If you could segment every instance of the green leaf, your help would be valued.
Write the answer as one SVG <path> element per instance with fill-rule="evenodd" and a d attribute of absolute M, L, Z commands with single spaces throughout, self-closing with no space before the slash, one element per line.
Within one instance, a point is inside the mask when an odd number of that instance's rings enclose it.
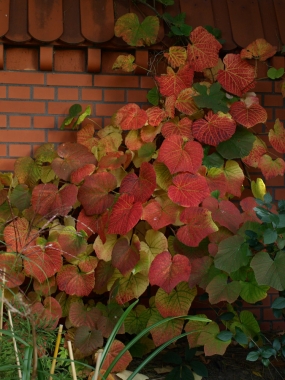
<path fill-rule="evenodd" d="M 166 6 L 173 5 L 174 4 L 174 0 L 156 0 Z"/>
<path fill-rule="evenodd" d="M 211 109 L 216 113 L 220 111 L 224 113 L 228 113 L 229 109 L 226 102 L 225 93 L 221 89 L 221 85 L 216 81 L 208 90 L 207 86 L 197 83 L 192 86 L 196 91 L 200 93 L 200 95 L 193 97 L 194 101 L 199 108 L 207 108 Z"/>
<path fill-rule="evenodd" d="M 215 304 L 225 300 L 229 303 L 233 303 L 238 297 L 240 293 L 241 287 L 240 283 L 237 281 L 228 282 L 228 276 L 224 273 L 222 273 L 213 278 L 211 282 L 207 285 L 206 290 L 209 295 L 209 300 L 211 304 Z"/>
<path fill-rule="evenodd" d="M 86 117 L 91 115 L 91 109 L 89 105 L 88 105 L 83 113 L 79 116 L 77 120 L 73 126 L 74 129 L 75 127 L 75 126 L 79 125 L 83 122 Z"/>
<path fill-rule="evenodd" d="M 75 104 L 71 106 L 69 110 L 69 116 L 73 118 L 77 116 L 78 114 L 82 112 L 82 108 L 80 104 Z"/>
<path fill-rule="evenodd" d="M 203 160 L 203 165 L 207 167 L 209 169 L 213 167 L 215 168 L 219 168 L 223 167 L 224 163 L 224 160 L 222 156 L 216 152 L 215 152 L 210 155 L 205 157 Z"/>
<path fill-rule="evenodd" d="M 170 351 L 163 356 L 163 362 L 172 364 L 176 365 L 180 365 L 182 364 L 182 360 L 181 356 L 178 353 Z"/>
<path fill-rule="evenodd" d="M 24 354 L 23 364 L 22 371 L 22 380 L 30 380 L 31 370 L 32 366 L 32 362 L 33 348 L 30 346 L 25 349 Z"/>
<path fill-rule="evenodd" d="M 154 143 L 150 142 L 143 145 L 138 151 L 138 157 L 143 158 L 147 158 L 151 157 L 154 153 L 156 149 L 156 147 Z"/>
<path fill-rule="evenodd" d="M 267 252 L 260 252 L 255 255 L 251 262 L 250 266 L 253 268 L 258 285 L 267 285 L 272 287 L 280 291 L 285 289 L 285 278 L 284 274 L 285 262 L 285 256 L 283 251 L 279 251 L 276 256 L 274 262 Z"/>
<path fill-rule="evenodd" d="M 271 357 L 272 356 L 276 356 L 276 350 L 274 348 L 268 347 L 270 348 L 262 349 L 262 358 L 266 358 L 267 359 Z"/>
<path fill-rule="evenodd" d="M 281 343 L 279 339 L 277 338 L 275 338 L 272 345 L 275 350 L 278 351 L 281 349 Z"/>
<path fill-rule="evenodd" d="M 183 365 L 182 366 L 176 367 L 170 372 L 169 372 L 165 378 L 165 380 L 195 380 L 192 372 L 187 366 Z"/>
<path fill-rule="evenodd" d="M 285 307 L 285 298 L 283 297 L 280 297 L 276 298 L 273 302 L 271 306 L 271 308 L 278 309 L 284 309 Z"/>
<path fill-rule="evenodd" d="M 215 257 L 214 261 L 216 268 L 220 269 L 228 273 L 233 272 L 237 270 L 241 267 L 247 265 L 249 259 L 247 255 L 247 250 L 248 246 L 243 244 L 244 242 L 244 238 L 240 236 L 236 235 L 228 238 L 219 243 L 218 252 Z"/>
<path fill-rule="evenodd" d="M 259 219 L 266 223 L 273 223 L 277 225 L 278 225 L 279 221 L 279 216 L 274 214 L 269 210 L 266 209 L 262 207 L 255 207 L 254 210 L 256 213 Z"/>
<path fill-rule="evenodd" d="M 123 40 L 131 46 L 141 46 L 154 44 L 156 41 L 159 28 L 159 21 L 158 17 L 154 16 L 148 16 L 144 19 L 142 23 L 140 24 L 138 17 L 135 13 L 127 13 L 119 18 L 116 22 L 114 30 L 115 30 L 115 37 L 122 37 Z"/>
<path fill-rule="evenodd" d="M 219 316 L 220 320 L 228 321 L 233 319 L 235 315 L 233 314 L 235 313 L 230 312 L 227 312 L 223 313 L 223 314 Z"/>
<path fill-rule="evenodd" d="M 30 207 L 31 193 L 31 192 L 28 186 L 24 184 L 21 184 L 16 186 L 10 196 L 10 200 L 13 207 L 15 207 L 19 209 L 19 211 L 22 211 Z"/>
<path fill-rule="evenodd" d="M 229 340 L 233 337 L 233 333 L 231 331 L 225 330 L 226 331 L 221 331 L 217 336 L 218 339 L 224 342 Z"/>
<path fill-rule="evenodd" d="M 152 105 L 157 106 L 159 103 L 160 96 L 159 95 L 159 91 L 157 87 L 153 87 L 152 89 L 148 91 L 147 95 L 147 99 Z"/>
<path fill-rule="evenodd" d="M 260 356 L 260 352 L 258 351 L 254 351 L 249 353 L 248 354 L 246 358 L 247 361 L 256 361 L 258 360 Z"/>
<path fill-rule="evenodd" d="M 278 236 L 276 231 L 272 229 L 269 228 L 264 231 L 263 239 L 264 237 L 264 243 L 267 244 L 271 244 L 275 242 L 277 240 L 277 236 Z"/>
<path fill-rule="evenodd" d="M 208 371 L 206 366 L 201 362 L 197 360 L 192 360 L 190 364 L 191 368 L 192 368 L 193 372 L 199 376 L 206 377 L 208 377 Z"/>
<path fill-rule="evenodd" d="M 253 279 L 249 280 L 251 282 L 247 282 L 241 281 L 241 290 L 240 295 L 243 300 L 249 303 L 255 303 L 267 297 L 267 291 L 268 291 L 270 287 L 265 285 L 260 285 L 259 286 L 254 277 Z"/>
<path fill-rule="evenodd" d="M 267 71 L 267 76 L 271 79 L 277 79 L 282 77 L 284 73 L 284 68 L 281 68 L 277 69 L 273 67 L 271 68 Z"/>
<path fill-rule="evenodd" d="M 238 327 L 235 328 L 236 332 L 234 338 L 238 343 L 242 345 L 246 345 L 248 343 L 248 339 L 245 333 Z"/>
<path fill-rule="evenodd" d="M 235 134 L 228 140 L 220 143 L 217 147 L 218 153 L 223 157 L 227 159 L 235 159 L 247 156 L 250 152 L 253 146 L 255 140 L 255 136 L 247 129 L 241 126 L 237 126 Z"/>

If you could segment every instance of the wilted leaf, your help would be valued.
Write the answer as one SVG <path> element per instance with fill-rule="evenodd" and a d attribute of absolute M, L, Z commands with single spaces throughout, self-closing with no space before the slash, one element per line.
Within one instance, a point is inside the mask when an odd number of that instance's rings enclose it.
<path fill-rule="evenodd" d="M 260 38 L 261 39 L 257 39 L 251 43 L 244 49 L 243 48 L 240 54 L 241 58 L 243 59 L 247 58 L 248 59 L 256 59 L 262 61 L 264 61 L 276 54 L 277 48 L 276 46 L 273 46 L 264 39 Z"/>
<path fill-rule="evenodd" d="M 131 72 L 135 70 L 137 66 L 134 62 L 135 61 L 135 57 L 133 55 L 129 54 L 127 55 L 119 55 L 114 63 L 112 67 L 112 70 L 121 69 L 126 72 Z"/>
<path fill-rule="evenodd" d="M 120 37 L 131 46 L 141 46 L 154 44 L 157 38 L 159 27 L 159 21 L 158 17 L 154 16 L 147 16 L 140 25 L 140 23 L 137 15 L 133 13 L 127 13 L 119 18 L 116 22 L 114 30 L 116 37 Z"/>

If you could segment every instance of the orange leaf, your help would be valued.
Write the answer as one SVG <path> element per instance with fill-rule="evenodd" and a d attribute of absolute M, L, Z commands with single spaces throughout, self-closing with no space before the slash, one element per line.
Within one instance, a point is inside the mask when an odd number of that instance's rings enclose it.
<path fill-rule="evenodd" d="M 166 116 L 166 114 L 164 110 L 158 107 L 152 107 L 148 109 L 147 108 L 146 114 L 147 112 L 148 119 L 148 123 L 152 126 L 158 126 L 161 122 Z"/>
<path fill-rule="evenodd" d="M 248 93 L 246 98 L 232 104 L 229 111 L 234 120 L 238 123 L 248 128 L 252 127 L 259 123 L 265 123 L 267 119 L 267 112 L 263 107 L 258 104 L 258 99 L 254 93 Z"/>
<path fill-rule="evenodd" d="M 256 59 L 262 61 L 264 61 L 276 54 L 277 48 L 276 46 L 273 46 L 264 39 L 262 38 L 261 38 L 254 41 L 241 51 L 240 55 L 243 60 L 244 58 L 251 59 Z"/>
<path fill-rule="evenodd" d="M 285 131 L 283 123 L 278 119 L 277 118 L 274 125 L 274 129 L 270 129 L 268 136 L 269 137 L 269 141 L 274 149 L 278 152 L 281 153 L 285 153 Z"/>
<path fill-rule="evenodd" d="M 188 65 L 179 68 L 177 74 L 171 67 L 167 67 L 167 74 L 163 74 L 159 77 L 154 77 L 158 83 L 160 87 L 160 93 L 164 96 L 170 96 L 174 95 L 177 96 L 182 90 L 187 88 L 192 85 L 194 73 L 193 68 Z"/>
<path fill-rule="evenodd" d="M 184 65 L 186 61 L 187 57 L 187 52 L 185 48 L 183 47 L 177 46 L 173 46 L 169 48 L 169 52 L 168 53 L 164 53 L 164 58 L 165 56 L 168 60 L 168 64 L 173 68 L 179 67 Z"/>
<path fill-rule="evenodd" d="M 113 361 L 124 348 L 125 346 L 123 343 L 117 340 L 114 340 L 102 365 L 102 370 L 107 370 L 110 365 Z M 115 372 L 120 372 L 125 370 L 131 361 L 132 357 L 128 350 L 126 352 L 115 365 L 112 371 Z"/>
<path fill-rule="evenodd" d="M 248 156 L 242 158 L 242 161 L 246 164 L 252 167 L 256 168 L 258 167 L 258 163 L 260 159 L 260 157 L 266 153 L 267 153 L 267 149 L 266 145 L 262 140 L 257 137 L 255 137 L 255 141 L 254 141 L 252 149 Z M 269 134 L 270 136 L 270 131 Z"/>
<path fill-rule="evenodd" d="M 260 158 L 259 162 L 259 166 L 261 170 L 262 173 L 266 179 L 269 179 L 274 177 L 278 175 L 284 175 L 285 169 L 285 163 L 283 159 L 281 158 L 277 158 L 276 160 L 272 160 L 272 159 L 269 155 L 265 154 Z"/>
<path fill-rule="evenodd" d="M 189 140 L 193 140 L 192 129 L 191 131 L 192 121 L 188 117 L 184 117 L 184 118 L 180 120 L 177 116 L 175 118 L 163 124 L 161 132 L 164 137 L 167 138 L 176 135 L 180 136 L 185 137 Z"/>
<path fill-rule="evenodd" d="M 145 123 L 146 123 L 148 118 L 145 110 L 141 109 L 140 108 L 137 104 L 133 103 L 129 103 L 123 107 L 118 110 L 115 116 L 114 121 L 116 125 L 120 126 L 122 130 L 134 130 L 142 128 Z"/>
<path fill-rule="evenodd" d="M 195 103 L 193 98 L 197 94 L 195 90 L 191 88 L 186 88 L 180 92 L 175 102 L 175 108 L 177 109 L 181 112 L 185 114 L 190 116 L 198 112 L 198 109 Z"/>

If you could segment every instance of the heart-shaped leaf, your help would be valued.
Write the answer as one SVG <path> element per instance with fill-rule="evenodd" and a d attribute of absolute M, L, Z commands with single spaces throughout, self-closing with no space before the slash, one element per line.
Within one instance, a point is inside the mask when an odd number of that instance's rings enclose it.
<path fill-rule="evenodd" d="M 103 338 L 102 333 L 98 330 L 91 328 L 87 326 L 81 326 L 77 328 L 77 329 L 74 336 L 74 347 L 80 350 L 80 351 L 84 356 L 88 356 L 95 352 L 96 349 L 103 346 Z"/>
<path fill-rule="evenodd" d="M 91 292 L 94 287 L 95 281 L 94 272 L 88 274 L 79 272 L 78 268 L 73 265 L 64 265 L 57 275 L 57 281 L 58 287 L 61 291 L 65 291 L 67 294 L 81 296 L 88 296 Z"/>
<path fill-rule="evenodd" d="M 94 307 L 92 307 L 88 305 L 84 305 L 83 301 L 81 299 L 77 302 L 73 302 L 70 306 L 69 313 L 69 319 L 73 326 L 78 327 L 83 326 L 87 326 L 90 328 L 95 328 L 98 320 L 99 320 L 101 314 L 99 310 Z"/>
<path fill-rule="evenodd" d="M 121 239 L 117 240 L 113 248 L 112 253 L 112 264 L 115 268 L 119 269 L 122 274 L 125 275 L 132 270 L 140 259 L 140 256 L 138 251 L 134 245 L 130 245 L 128 239 L 124 238 L 119 238 Z"/>

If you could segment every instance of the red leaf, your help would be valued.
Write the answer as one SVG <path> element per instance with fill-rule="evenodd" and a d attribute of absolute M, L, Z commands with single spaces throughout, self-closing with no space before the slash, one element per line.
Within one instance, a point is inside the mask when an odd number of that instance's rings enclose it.
<path fill-rule="evenodd" d="M 71 142 L 62 144 L 58 147 L 57 152 L 60 157 L 54 159 L 51 165 L 54 171 L 59 178 L 68 181 L 72 172 L 87 164 L 91 164 L 96 165 L 97 161 L 93 154 L 84 146 L 80 144 L 76 143 L 69 143 Z"/>
<path fill-rule="evenodd" d="M 188 65 L 179 68 L 176 74 L 171 67 L 167 67 L 167 74 L 163 74 L 159 77 L 155 77 L 155 78 L 159 85 L 161 94 L 168 97 L 173 95 L 177 96 L 183 90 L 191 86 L 192 85 L 194 73 L 193 68 Z"/>
<path fill-rule="evenodd" d="M 232 160 L 228 160 L 225 165 L 224 172 L 226 178 L 227 184 L 227 193 L 240 197 L 241 193 L 241 189 L 243 184 L 244 178 L 244 174 L 242 170 L 237 162 Z"/>
<path fill-rule="evenodd" d="M 165 292 L 170 293 L 174 288 L 178 284 L 183 281 L 188 281 L 190 275 L 191 269 L 190 263 L 188 258 L 179 254 L 172 257 L 170 253 L 165 251 L 157 255 L 152 262 L 149 272 L 149 279 L 151 284 L 160 286 Z"/>
<path fill-rule="evenodd" d="M 166 116 L 166 114 L 164 110 L 158 107 L 152 107 L 146 110 L 146 111 L 148 118 L 148 123 L 152 126 L 158 126 L 161 122 Z"/>
<path fill-rule="evenodd" d="M 181 221 L 186 224 L 186 226 L 180 227 L 177 232 L 177 238 L 184 244 L 193 247 L 197 247 L 202 240 L 210 234 L 218 230 L 218 228 L 212 219 L 210 211 L 204 208 L 200 207 L 191 207 L 186 209 L 181 213 L 180 218 Z"/>
<path fill-rule="evenodd" d="M 108 220 L 108 213 L 102 214 L 104 215 L 99 215 L 87 216 L 84 210 L 82 209 L 78 217 L 77 222 L 77 226 L 76 224 L 77 231 L 81 231 L 81 230 L 85 231 L 89 238 L 92 234 L 94 234 L 98 233 L 101 238 L 102 242 L 105 238 L 104 230 Z"/>
<path fill-rule="evenodd" d="M 112 253 L 112 265 L 116 268 L 124 275 L 125 275 L 133 269 L 140 259 L 140 256 L 137 249 L 132 245 L 129 244 L 128 239 L 124 238 L 122 238 L 118 240 L 114 246 Z"/>
<path fill-rule="evenodd" d="M 37 295 L 42 297 L 42 296 L 46 297 L 56 292 L 57 288 L 57 286 L 55 276 L 53 276 L 43 281 L 45 282 L 41 283 L 35 279 L 34 279 L 33 283 L 33 287 L 35 292 Z"/>
<path fill-rule="evenodd" d="M 217 79 L 218 81 L 226 91 L 241 97 L 242 95 L 255 87 L 255 81 L 254 83 L 255 73 L 255 68 L 251 65 L 245 61 L 241 59 L 240 55 L 236 54 L 227 54 L 223 61 L 225 65 L 225 70 L 221 70 L 218 72 Z"/>
<path fill-rule="evenodd" d="M 122 130 L 136 130 L 142 128 L 146 122 L 147 122 L 148 118 L 146 111 L 140 108 L 137 104 L 133 103 L 129 103 L 123 107 L 118 110 L 115 116 L 114 121 L 116 125 L 120 126 Z"/>
<path fill-rule="evenodd" d="M 218 168 L 210 168 L 209 170 L 205 171 L 205 167 L 200 167 L 203 168 L 199 170 L 199 174 L 205 176 L 210 192 L 210 193 L 216 190 L 220 191 L 220 197 L 224 196 L 227 190 L 227 184 L 225 175 L 222 169 Z"/>
<path fill-rule="evenodd" d="M 265 39 L 259 38 L 261 39 L 257 39 L 251 43 L 244 49 L 243 48 L 240 54 L 241 58 L 243 59 L 247 58 L 248 59 L 257 59 L 261 61 L 264 61 L 276 54 L 277 48 L 278 47 L 270 45 Z"/>
<path fill-rule="evenodd" d="M 35 240 L 38 235 L 38 231 L 35 229 L 30 229 L 28 220 L 24 218 L 16 218 L 4 228 L 4 239 L 7 246 L 7 251 L 18 252 L 20 253 L 26 249 L 31 245 L 35 245 Z"/>
<path fill-rule="evenodd" d="M 127 157 L 123 152 L 119 151 L 120 152 L 112 152 L 106 155 L 101 158 L 98 164 L 98 167 L 101 169 L 113 170 L 118 168 L 124 165 L 127 159 Z"/>
<path fill-rule="evenodd" d="M 27 275 L 33 277 L 38 280 L 39 283 L 43 283 L 47 278 L 51 277 L 57 273 L 61 269 L 62 265 L 62 259 L 61 248 L 59 244 L 55 242 L 46 243 L 45 247 L 39 246 L 40 245 L 30 246 L 24 253 L 25 258 L 24 261 L 24 268 Z"/>
<path fill-rule="evenodd" d="M 172 118 L 174 118 L 175 114 L 175 107 L 176 97 L 175 95 L 171 95 L 171 96 L 166 97 L 164 106 L 167 117 Z"/>
<path fill-rule="evenodd" d="M 95 286 L 95 290 L 97 294 L 101 294 L 107 291 L 107 285 L 109 281 L 112 277 L 115 269 L 112 265 L 111 262 L 106 262 L 102 260 L 100 260 L 95 270 L 95 279 L 96 277 Z"/>
<path fill-rule="evenodd" d="M 95 170 L 95 165 L 91 164 L 87 164 L 76 170 L 71 173 L 71 182 L 75 184 L 79 184 L 80 182 L 84 180 L 85 177 L 91 175 Z"/>
<path fill-rule="evenodd" d="M 190 141 L 185 143 L 182 137 L 178 136 L 173 136 L 164 140 L 160 148 L 158 156 L 158 161 L 164 163 L 172 174 L 183 171 L 186 171 L 194 174 L 197 172 L 202 163 L 203 155 L 204 155 L 202 146 L 198 142 Z"/>
<path fill-rule="evenodd" d="M 167 197 L 157 198 L 152 200 L 144 207 L 143 212 L 142 219 L 147 221 L 151 226 L 154 230 L 158 230 L 168 225 L 175 223 L 181 210 L 181 207 L 174 203 Z"/>
<path fill-rule="evenodd" d="M 227 228 L 234 233 L 236 233 L 243 219 L 238 208 L 234 204 L 227 200 L 219 202 L 214 197 L 208 197 L 203 203 L 203 207 L 209 209 L 212 213 L 212 217 L 214 221 Z"/>
<path fill-rule="evenodd" d="M 238 123 L 248 128 L 252 127 L 259 123 L 265 123 L 267 119 L 267 113 L 265 109 L 261 106 L 255 102 L 249 104 L 245 101 L 240 101 L 232 104 L 230 108 L 230 113 L 234 120 Z M 258 98 L 256 97 L 256 98 L 258 102 Z"/>
<path fill-rule="evenodd" d="M 258 206 L 257 202 L 256 201 L 253 197 L 247 197 L 240 201 L 240 205 L 244 212 L 243 214 L 242 212 L 243 222 L 244 223 L 248 221 L 255 222 L 256 222 L 261 224 L 262 222 L 257 216 L 254 210 L 254 208 Z"/>
<path fill-rule="evenodd" d="M 32 206 L 35 212 L 41 215 L 46 217 L 50 217 L 56 215 L 66 216 L 69 212 L 74 204 L 77 200 L 78 189 L 75 185 L 71 184 L 58 189 L 56 185 L 50 183 L 46 184 L 41 184 L 36 186 L 33 191 L 32 196 Z"/>
<path fill-rule="evenodd" d="M 1 270 L 6 270 L 6 278 L 5 287 L 10 288 L 14 288 L 20 285 L 24 282 L 25 278 L 25 276 L 22 271 L 22 258 L 18 255 L 14 253 L 10 253 L 2 252 L 0 254 L 0 266 Z"/>
<path fill-rule="evenodd" d="M 216 39 L 216 38 L 205 29 L 203 27 L 199 26 L 192 31 L 190 35 L 191 44 L 188 44 L 187 50 L 188 54 L 188 59 L 190 63 L 193 67 L 195 71 L 202 72 L 204 69 L 214 67 L 218 62 L 218 53 L 222 46 Z"/>
<path fill-rule="evenodd" d="M 139 177 L 134 173 L 129 173 L 123 180 L 120 187 L 120 194 L 126 193 L 134 196 L 134 201 L 143 203 L 147 201 L 153 193 L 153 192 L 156 187 L 156 175 L 153 166 L 147 162 L 141 164 L 140 170 Z"/>
<path fill-rule="evenodd" d="M 167 138 L 177 135 L 182 137 L 186 137 L 189 140 L 193 140 L 192 130 L 191 129 L 193 121 L 191 120 L 186 117 L 180 120 L 177 116 L 175 118 L 163 124 L 163 126 L 161 132 L 164 137 Z"/>
<path fill-rule="evenodd" d="M 125 347 L 125 345 L 119 341 L 118 340 L 114 340 L 103 363 L 102 364 L 102 368 L 103 370 L 107 370 L 110 365 L 113 361 L 118 355 Z M 116 364 L 113 369 L 112 371 L 115 372 L 119 372 L 123 371 L 127 368 L 130 363 L 132 359 L 132 357 L 128 350 L 124 354 Z"/>
<path fill-rule="evenodd" d="M 109 220 L 108 233 L 111 234 L 119 234 L 124 235 L 132 229 L 137 223 L 141 217 L 142 213 L 142 203 L 138 202 L 134 203 L 134 196 L 126 194 L 122 194 L 114 206 L 111 212 Z"/>
<path fill-rule="evenodd" d="M 205 178 L 199 175 L 192 175 L 187 173 L 179 174 L 173 178 L 173 185 L 170 186 L 168 190 L 168 195 L 171 200 L 176 203 L 182 206 L 187 207 L 195 207 L 199 205 L 210 193 L 207 183 Z"/>
<path fill-rule="evenodd" d="M 272 160 L 272 159 L 269 155 L 265 154 L 260 158 L 259 162 L 259 166 L 261 170 L 262 173 L 267 180 L 276 176 L 279 175 L 283 176 L 285 171 L 285 163 L 283 159 L 281 158 L 277 158 L 276 160 Z"/>
<path fill-rule="evenodd" d="M 193 115 L 198 112 L 199 109 L 197 107 L 194 101 L 194 96 L 197 95 L 196 91 L 191 88 L 186 88 L 180 92 L 175 102 L 175 108 L 180 111 L 180 112 L 190 116 Z"/>
<path fill-rule="evenodd" d="M 95 328 L 98 320 L 100 318 L 101 312 L 97 309 L 95 307 L 91 307 L 88 305 L 84 305 L 82 300 L 80 298 L 77 302 L 73 302 L 70 306 L 69 313 L 68 317 L 73 326 L 78 327 L 83 326 L 87 326 L 91 328 Z"/>
<path fill-rule="evenodd" d="M 82 145 L 83 145 L 88 148 L 88 149 L 91 153 L 92 148 L 98 145 L 98 143 L 99 139 L 94 137 L 95 129 L 93 125 L 91 124 L 85 124 L 77 133 L 77 142 Z"/>
<path fill-rule="evenodd" d="M 89 295 L 94 287 L 95 283 L 94 272 L 90 273 L 91 274 L 80 273 L 77 267 L 73 265 L 64 265 L 57 275 L 57 281 L 58 287 L 61 291 L 65 291 L 68 294 L 72 295 L 76 295 L 80 297 Z"/>
<path fill-rule="evenodd" d="M 103 337 L 101 331 L 91 328 L 87 326 L 81 326 L 76 329 L 76 331 L 74 335 L 74 347 L 80 351 L 81 355 L 86 356 L 93 354 L 98 347 L 102 347 L 104 342 L 103 341 Z M 109 380 L 109 377 L 106 379 Z"/>
<path fill-rule="evenodd" d="M 258 166 L 258 163 L 262 155 L 266 154 L 267 153 L 267 149 L 266 145 L 262 140 L 257 137 L 255 137 L 255 141 L 254 141 L 252 149 L 248 156 L 242 158 L 242 161 L 246 164 L 255 168 L 259 167 Z M 270 137 L 270 131 L 269 133 L 269 139 Z"/>
<path fill-rule="evenodd" d="M 236 123 L 229 114 L 224 114 L 220 112 L 217 114 L 213 114 L 213 112 L 209 111 L 205 118 L 197 120 L 193 123 L 192 130 L 193 136 L 199 141 L 210 145 L 217 146 L 221 142 L 227 140 L 235 133 L 236 127 Z"/>
<path fill-rule="evenodd" d="M 100 214 L 104 213 L 107 209 L 111 207 L 114 201 L 114 195 L 109 193 L 117 187 L 117 181 L 115 177 L 111 173 L 105 172 L 100 172 L 92 175 L 86 178 L 83 184 L 80 188 L 78 194 L 78 199 L 81 203 L 87 215 Z"/>
<path fill-rule="evenodd" d="M 285 153 L 285 131 L 283 123 L 278 119 L 277 118 L 274 125 L 274 129 L 270 129 L 268 136 L 269 137 L 269 141 L 274 149 L 278 152 L 281 153 Z"/>
<path fill-rule="evenodd" d="M 36 325 L 39 327 L 51 329 L 51 330 L 55 329 L 58 323 L 58 320 L 61 318 L 62 314 L 61 306 L 60 305 L 56 299 L 52 297 L 47 297 L 44 302 L 43 305 L 39 302 L 37 302 L 31 306 L 31 315 L 34 316 Z"/>

